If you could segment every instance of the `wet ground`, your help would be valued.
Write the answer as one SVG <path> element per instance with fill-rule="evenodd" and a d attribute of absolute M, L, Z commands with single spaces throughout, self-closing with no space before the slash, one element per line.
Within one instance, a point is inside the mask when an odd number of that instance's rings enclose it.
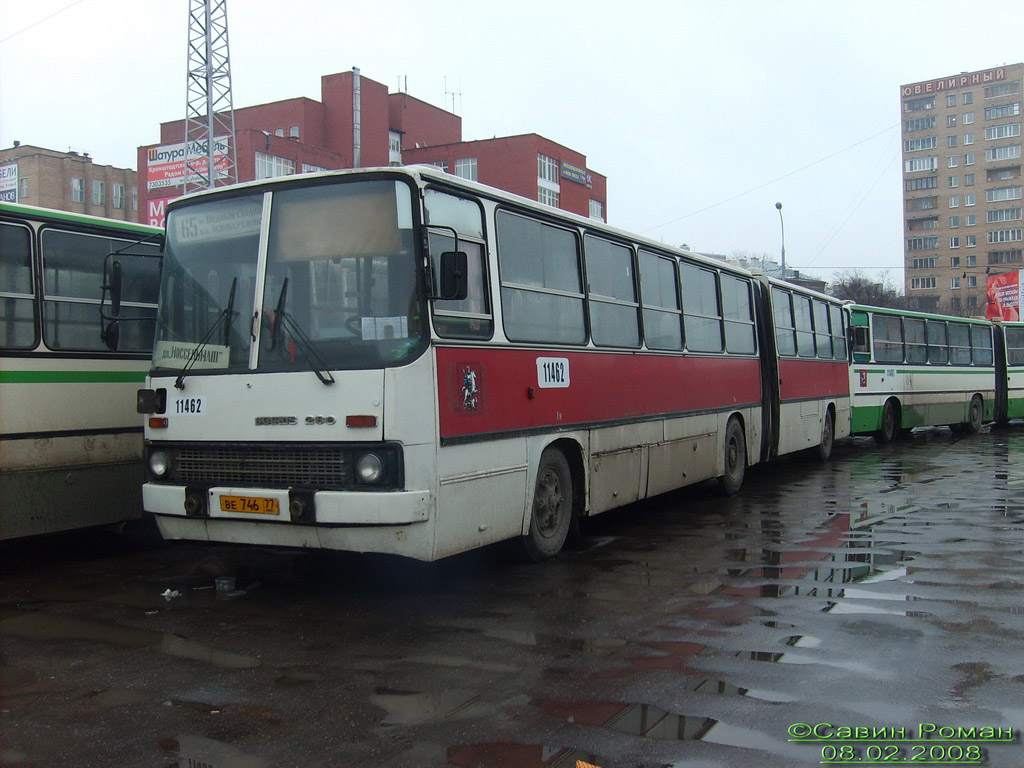
<path fill-rule="evenodd" d="M 519 565 L 499 547 L 427 567 L 375 558 L 346 557 L 77 535 L 0 547 L 0 766 L 82 766 L 220 768 L 343 766 L 459 766 L 493 768 L 680 766 L 805 766 L 841 762 L 1024 765 L 1019 729 L 1024 728 L 1024 430 L 1012 428 L 968 437 L 927 429 L 887 449 L 859 439 L 840 443 L 830 465 L 792 459 L 750 472 L 741 496 L 724 500 L 707 488 L 691 489 L 601 517 L 559 560 L 541 565 Z M 841 728 L 907 728 L 903 739 L 854 741 Z M 215 590 L 217 576 L 235 577 L 234 589 Z M 800 723 L 831 741 L 793 741 L 807 734 Z M 984 740 L 1012 728 L 1014 743 Z M 919 724 L 936 726 L 923 739 Z"/>

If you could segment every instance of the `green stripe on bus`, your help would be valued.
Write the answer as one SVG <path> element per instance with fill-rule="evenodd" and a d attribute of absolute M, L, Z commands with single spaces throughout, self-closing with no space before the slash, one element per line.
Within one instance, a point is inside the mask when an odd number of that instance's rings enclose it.
<path fill-rule="evenodd" d="M 11 384 L 68 383 L 144 383 L 147 374 L 143 371 L 0 371 L 0 383 Z"/>

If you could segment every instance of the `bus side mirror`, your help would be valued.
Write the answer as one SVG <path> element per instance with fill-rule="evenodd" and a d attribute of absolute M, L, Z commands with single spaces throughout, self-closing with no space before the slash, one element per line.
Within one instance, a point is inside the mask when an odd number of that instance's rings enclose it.
<path fill-rule="evenodd" d="M 112 316 L 117 317 L 120 313 L 122 290 L 122 266 L 120 260 L 113 260 L 111 267 L 110 283 L 108 287 L 110 291 L 111 312 Z"/>
<path fill-rule="evenodd" d="M 117 351 L 119 346 L 119 324 L 117 320 L 114 320 L 102 328 L 101 335 L 101 339 L 107 348 L 112 351 Z"/>
<path fill-rule="evenodd" d="M 440 257 L 440 268 L 438 292 L 434 298 L 444 300 L 465 300 L 468 295 L 468 258 L 466 253 L 461 251 L 448 251 L 442 253 Z"/>

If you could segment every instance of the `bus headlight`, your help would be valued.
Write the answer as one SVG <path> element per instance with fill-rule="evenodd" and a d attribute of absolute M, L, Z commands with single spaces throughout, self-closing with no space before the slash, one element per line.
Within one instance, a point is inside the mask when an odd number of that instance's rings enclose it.
<path fill-rule="evenodd" d="M 359 457 L 356 466 L 356 473 L 360 482 L 370 484 L 378 483 L 384 477 L 384 463 L 380 457 L 374 453 L 366 453 Z"/>
<path fill-rule="evenodd" d="M 156 478 L 162 478 L 166 476 L 170 469 L 170 459 L 168 455 L 162 451 L 157 450 L 152 452 L 149 457 L 149 467 L 152 475 Z"/>

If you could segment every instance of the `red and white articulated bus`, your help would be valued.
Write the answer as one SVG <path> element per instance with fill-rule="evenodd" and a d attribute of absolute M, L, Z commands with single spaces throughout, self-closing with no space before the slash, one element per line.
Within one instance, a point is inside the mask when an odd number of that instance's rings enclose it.
<path fill-rule="evenodd" d="M 263 181 L 200 193 L 170 204 L 153 367 L 139 409 L 149 415 L 146 431 L 149 477 L 143 497 L 165 537 L 390 553 L 429 561 L 498 541 L 515 538 L 533 559 L 549 558 L 560 550 L 574 520 L 700 481 L 719 478 L 726 493 L 739 491 L 746 465 L 815 446 L 827 458 L 833 439 L 849 432 L 849 387 L 844 316 L 838 301 L 426 167 L 342 171 Z"/>

